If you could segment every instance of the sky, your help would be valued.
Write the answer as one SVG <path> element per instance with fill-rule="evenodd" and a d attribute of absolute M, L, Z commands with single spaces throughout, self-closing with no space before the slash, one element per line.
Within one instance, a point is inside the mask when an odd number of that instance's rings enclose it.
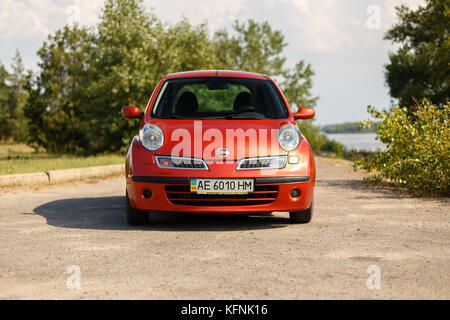
<path fill-rule="evenodd" d="M 172 23 L 178 21 L 185 15 L 192 23 L 197 24 L 207 21 L 211 32 L 225 28 L 229 29 L 236 19 L 243 21 L 250 19 L 269 22 L 274 29 L 281 30 L 288 45 L 284 51 L 288 65 L 293 67 L 299 60 L 304 60 L 311 65 L 315 73 L 313 80 L 313 94 L 319 97 L 316 109 L 316 123 L 322 125 L 367 120 L 366 106 L 371 105 L 380 109 L 389 108 L 392 104 L 388 88 L 385 84 L 383 67 L 388 61 L 388 53 L 394 50 L 394 45 L 383 39 L 384 34 L 396 21 L 395 7 L 404 3 L 414 9 L 425 1 L 421 0 L 226 0 L 144 0 L 145 7 L 153 11 L 163 22 Z M 0 62 L 9 68 L 16 49 L 20 50 L 26 69 L 38 70 L 38 59 L 36 53 L 49 34 L 75 20 L 85 25 L 95 26 L 105 0 L 0 0 Z"/>

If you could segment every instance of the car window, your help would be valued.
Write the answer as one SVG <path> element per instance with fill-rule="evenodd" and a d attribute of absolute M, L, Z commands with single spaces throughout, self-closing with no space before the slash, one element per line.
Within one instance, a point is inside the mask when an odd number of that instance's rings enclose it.
<path fill-rule="evenodd" d="M 152 108 L 151 116 L 157 118 L 186 119 L 206 119 L 210 118 L 225 119 L 271 119 L 286 118 L 288 114 L 284 103 L 271 81 L 254 79 L 219 77 L 207 77 L 203 78 L 188 78 L 167 80 L 163 86 Z"/>
<path fill-rule="evenodd" d="M 208 112 L 233 111 L 233 104 L 236 97 L 240 92 L 245 92 L 250 93 L 250 90 L 244 86 L 240 85 L 230 85 L 227 89 L 213 90 L 209 89 L 206 84 L 194 84 L 184 86 L 178 93 L 176 101 L 179 101 L 184 92 L 190 92 L 194 93 L 198 101 L 199 106 L 198 111 L 201 112 Z"/>

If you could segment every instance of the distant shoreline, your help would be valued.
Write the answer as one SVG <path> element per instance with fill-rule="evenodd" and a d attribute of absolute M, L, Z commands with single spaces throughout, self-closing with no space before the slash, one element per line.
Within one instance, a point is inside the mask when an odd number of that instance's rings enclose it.
<path fill-rule="evenodd" d="M 348 123 L 337 124 L 325 125 L 321 127 L 321 131 L 324 133 L 328 134 L 347 133 L 354 133 L 358 134 L 359 133 L 375 133 L 377 128 L 377 124 L 369 128 L 362 128 L 360 122 L 346 122 Z"/>
<path fill-rule="evenodd" d="M 376 137 L 376 133 L 366 132 L 360 133 L 362 132 L 356 133 L 331 133 L 331 134 L 324 132 L 325 135 L 331 140 L 336 141 L 340 143 L 345 147 L 351 150 L 353 149 L 359 151 L 367 151 L 371 152 L 376 151 L 379 149 L 384 150 L 387 146 L 380 141 L 375 139 Z"/>
<path fill-rule="evenodd" d="M 334 132 L 330 133 L 328 132 L 322 131 L 320 132 L 326 135 L 335 135 L 339 134 L 348 135 L 358 135 L 360 134 L 365 135 L 363 134 L 372 135 L 377 133 L 375 132 Z"/>

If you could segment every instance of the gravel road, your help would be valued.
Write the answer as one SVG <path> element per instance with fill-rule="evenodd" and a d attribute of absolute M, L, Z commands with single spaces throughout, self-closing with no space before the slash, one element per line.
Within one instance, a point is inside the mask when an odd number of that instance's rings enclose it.
<path fill-rule="evenodd" d="M 277 299 L 313 299 L 320 298 L 343 299 L 450 299 L 450 207 L 447 199 L 418 199 L 392 190 L 366 187 L 361 181 L 361 174 L 352 170 L 346 162 L 321 158 L 317 160 L 318 179 L 315 191 L 315 210 L 312 223 L 304 225 L 289 225 L 286 213 L 252 217 L 175 214 L 154 214 L 151 224 L 141 227 L 126 226 L 124 211 L 124 177 L 97 182 L 47 187 L 39 190 L 3 191 L 0 195 L 0 299 Z"/>

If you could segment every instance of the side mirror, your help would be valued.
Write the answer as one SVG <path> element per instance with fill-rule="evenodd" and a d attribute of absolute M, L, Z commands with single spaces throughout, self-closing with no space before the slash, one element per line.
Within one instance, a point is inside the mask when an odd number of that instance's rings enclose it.
<path fill-rule="evenodd" d="M 295 113 L 294 114 L 294 118 L 295 120 L 302 119 L 304 120 L 313 118 L 315 115 L 315 111 L 313 108 L 309 107 L 302 107 Z"/>
<path fill-rule="evenodd" d="M 136 118 L 140 118 L 142 115 L 141 111 L 136 107 L 134 106 L 127 106 L 122 109 L 122 116 L 126 118 L 134 119 Z"/>

